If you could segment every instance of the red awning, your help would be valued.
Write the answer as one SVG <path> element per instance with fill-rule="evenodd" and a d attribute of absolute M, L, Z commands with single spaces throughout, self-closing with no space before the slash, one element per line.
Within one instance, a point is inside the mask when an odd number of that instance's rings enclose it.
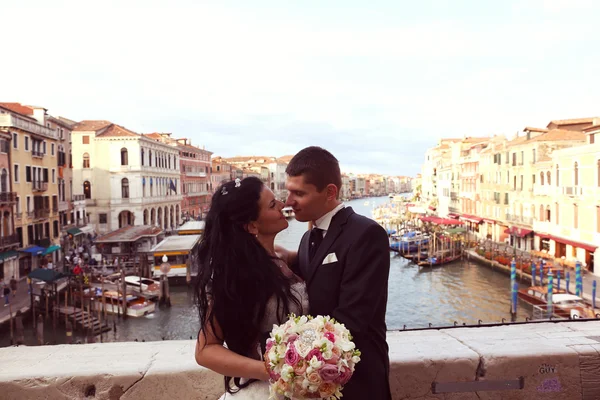
<path fill-rule="evenodd" d="M 458 219 L 460 216 L 459 214 L 453 213 L 449 213 L 448 216 L 450 218 Z"/>
<path fill-rule="evenodd" d="M 489 223 L 494 224 L 498 222 L 492 219 L 487 218 L 483 218 L 483 221 Z"/>
<path fill-rule="evenodd" d="M 563 238 L 548 234 L 541 234 L 540 237 L 551 239 L 557 242 L 570 245 L 574 247 L 581 248 L 591 252 L 595 252 L 598 247 L 598 245 L 594 245 L 585 243 L 578 242 L 568 239 Z"/>
<path fill-rule="evenodd" d="M 533 231 L 529 229 L 522 228 L 515 226 L 511 226 L 510 228 L 506 229 L 505 229 L 504 233 L 505 233 L 519 237 L 524 237 L 527 235 L 532 233 Z"/>
<path fill-rule="evenodd" d="M 460 219 L 465 220 L 476 223 L 480 224 L 483 220 L 484 219 L 473 215 L 463 214 L 464 215 L 460 216 Z"/>
<path fill-rule="evenodd" d="M 541 238 L 542 239 L 550 239 L 551 237 L 551 235 L 544 233 L 539 232 L 535 232 L 535 236 L 537 236 Z"/>
<path fill-rule="evenodd" d="M 433 206 L 429 206 L 428 208 L 433 211 L 437 210 L 435 209 L 437 208 Z"/>
<path fill-rule="evenodd" d="M 435 216 L 426 216 L 419 219 L 423 222 L 430 222 L 439 225 L 462 225 L 463 223 L 454 219 L 437 217 Z"/>

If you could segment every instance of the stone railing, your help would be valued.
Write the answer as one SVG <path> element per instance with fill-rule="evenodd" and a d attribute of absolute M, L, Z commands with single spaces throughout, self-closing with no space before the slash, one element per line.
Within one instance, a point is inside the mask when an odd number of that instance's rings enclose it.
<path fill-rule="evenodd" d="M 600 321 L 552 322 L 450 329 L 389 332 L 387 338 L 390 349 L 390 382 L 393 399 L 481 399 L 598 399 L 600 392 L 600 384 L 597 373 L 600 362 Z M 221 376 L 197 365 L 194 359 L 195 342 L 191 340 L 138 343 L 120 343 L 0 348 L 0 389 L 3 399 L 142 399 L 187 398 L 216 400 L 223 392 L 223 380 Z"/>

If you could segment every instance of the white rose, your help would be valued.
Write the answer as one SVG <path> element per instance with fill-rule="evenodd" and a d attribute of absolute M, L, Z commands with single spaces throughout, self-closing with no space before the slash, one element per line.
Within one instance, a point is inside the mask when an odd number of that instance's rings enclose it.
<path fill-rule="evenodd" d="M 351 351 L 355 348 L 355 344 L 354 343 L 342 338 L 342 339 L 335 343 L 342 349 L 342 351 L 346 352 Z"/>
<path fill-rule="evenodd" d="M 292 344 L 295 346 L 296 350 L 301 357 L 305 358 L 312 349 L 313 348 L 309 345 L 301 341 L 297 340 Z"/>
<path fill-rule="evenodd" d="M 358 363 L 360 361 L 360 357 L 356 356 L 353 356 L 351 360 L 354 364 Z"/>
<path fill-rule="evenodd" d="M 323 362 L 318 360 L 316 356 L 313 356 L 309 362 L 310 367 L 311 367 L 314 369 L 320 369 L 323 364 Z"/>
<path fill-rule="evenodd" d="M 286 364 L 282 367 L 281 372 L 281 377 L 285 382 L 289 382 L 292 379 L 294 371 L 293 367 L 287 364 Z"/>

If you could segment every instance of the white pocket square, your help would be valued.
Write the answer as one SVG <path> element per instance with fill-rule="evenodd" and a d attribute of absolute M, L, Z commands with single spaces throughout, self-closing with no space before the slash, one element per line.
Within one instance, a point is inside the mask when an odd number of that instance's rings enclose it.
<path fill-rule="evenodd" d="M 331 253 L 327 255 L 323 261 L 322 265 L 333 263 L 338 261 L 338 260 L 335 253 Z"/>

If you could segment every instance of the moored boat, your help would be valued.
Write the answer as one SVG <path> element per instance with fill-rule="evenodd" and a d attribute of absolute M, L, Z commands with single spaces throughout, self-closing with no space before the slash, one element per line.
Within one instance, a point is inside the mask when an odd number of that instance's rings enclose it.
<path fill-rule="evenodd" d="M 595 318 L 595 312 L 593 308 L 585 303 L 581 297 L 568 293 L 563 289 L 554 289 L 552 296 L 553 314 L 563 318 Z M 518 297 L 524 301 L 535 306 L 544 307 L 548 307 L 548 288 L 540 286 L 532 286 L 518 291 Z"/>
<path fill-rule="evenodd" d="M 292 207 L 288 206 L 282 209 L 282 213 L 283 213 L 285 218 L 288 219 L 292 218 L 296 215 L 295 214 Z"/>
<path fill-rule="evenodd" d="M 155 311 L 155 303 L 146 299 L 145 297 L 131 294 L 127 294 L 125 299 L 127 304 L 127 316 L 140 317 L 146 315 Z M 114 314 L 123 314 L 123 298 L 122 294 L 115 291 L 110 291 L 106 290 L 102 295 L 99 301 L 96 302 L 96 309 L 102 311 L 104 306 L 107 313 Z"/>

